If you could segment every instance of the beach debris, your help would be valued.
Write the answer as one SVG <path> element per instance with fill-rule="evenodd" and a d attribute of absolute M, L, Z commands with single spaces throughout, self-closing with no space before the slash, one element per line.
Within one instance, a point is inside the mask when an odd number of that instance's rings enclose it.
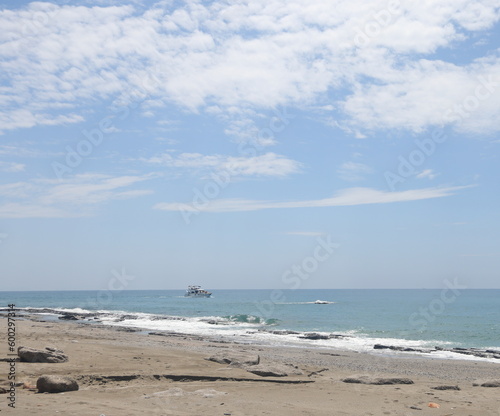
<path fill-rule="evenodd" d="M 423 409 L 416 406 L 410 406 L 409 408 L 413 410 L 421 410 Z"/>
<path fill-rule="evenodd" d="M 75 391 L 79 389 L 77 381 L 72 378 L 64 376 L 52 375 L 46 375 L 38 378 L 36 385 L 39 393 L 56 393 L 70 391 Z"/>
<path fill-rule="evenodd" d="M 7 390 L 5 388 L 1 387 L 0 388 L 0 394 L 6 394 L 7 392 Z"/>
<path fill-rule="evenodd" d="M 473 386 L 488 387 L 492 388 L 496 388 L 500 387 L 500 380 L 478 380 L 473 383 Z"/>
<path fill-rule="evenodd" d="M 233 350 L 234 351 L 222 351 L 204 359 L 222 364 L 228 364 L 232 366 L 239 367 L 258 365 L 260 362 L 260 356 L 256 354 L 252 354 Z"/>
<path fill-rule="evenodd" d="M 461 390 L 459 386 L 442 385 L 442 386 L 431 387 L 431 389 L 438 390 L 455 390 L 459 391 Z"/>
<path fill-rule="evenodd" d="M 362 376 L 358 377 L 350 377 L 341 380 L 345 383 L 363 384 L 376 385 L 391 385 L 402 384 L 406 385 L 415 383 L 412 380 L 407 378 L 372 378 L 368 376 Z"/>
<path fill-rule="evenodd" d="M 62 351 L 52 347 L 45 347 L 45 350 L 41 350 L 28 347 L 20 346 L 18 349 L 18 355 L 21 362 L 40 363 L 63 363 L 68 361 L 68 356 Z"/>
<path fill-rule="evenodd" d="M 428 407 L 433 408 L 440 408 L 440 405 L 436 403 L 430 402 L 428 405 Z"/>

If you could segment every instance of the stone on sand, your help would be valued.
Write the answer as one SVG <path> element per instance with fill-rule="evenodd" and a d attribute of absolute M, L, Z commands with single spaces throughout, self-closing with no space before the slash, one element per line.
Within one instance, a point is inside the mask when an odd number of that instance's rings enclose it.
<path fill-rule="evenodd" d="M 39 393 L 56 393 L 70 391 L 75 391 L 79 389 L 78 383 L 72 378 L 63 376 L 53 375 L 46 375 L 38 378 L 36 385 Z"/>
<path fill-rule="evenodd" d="M 28 347 L 20 346 L 18 349 L 18 355 L 21 362 L 40 363 L 63 363 L 68 361 L 68 357 L 63 351 L 50 347 L 46 347 L 45 350 L 41 350 Z"/>

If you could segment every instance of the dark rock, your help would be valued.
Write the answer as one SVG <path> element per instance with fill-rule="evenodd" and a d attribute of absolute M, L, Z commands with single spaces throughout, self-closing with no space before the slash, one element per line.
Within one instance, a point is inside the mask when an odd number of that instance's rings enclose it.
<path fill-rule="evenodd" d="M 390 349 L 390 346 L 388 346 L 380 344 L 375 344 L 373 348 L 376 349 Z"/>
<path fill-rule="evenodd" d="M 73 379 L 69 377 L 60 376 L 54 375 L 40 376 L 37 381 L 37 388 L 40 394 L 45 392 L 50 393 L 56 393 L 70 391 L 75 391 L 79 389 L 78 383 Z"/>
<path fill-rule="evenodd" d="M 329 335 L 324 335 L 317 333 L 305 333 L 305 334 L 299 337 L 300 338 L 305 339 L 316 340 L 320 340 L 329 339 Z"/>
<path fill-rule="evenodd" d="M 274 330 L 269 332 L 272 334 L 277 335 L 295 335 L 300 333 L 296 331 L 286 330 Z"/>
<path fill-rule="evenodd" d="M 330 334 L 329 337 L 331 339 L 341 339 L 351 337 L 349 336 L 337 334 Z"/>
<path fill-rule="evenodd" d="M 82 318 L 76 315 L 70 314 L 66 314 L 58 317 L 59 320 L 79 320 Z"/>
<path fill-rule="evenodd" d="M 461 389 L 457 386 L 453 386 L 443 385 L 441 386 L 431 387 L 431 389 L 438 390 L 455 390 L 460 391 Z"/>
<path fill-rule="evenodd" d="M 42 363 L 62 363 L 68 361 L 68 356 L 61 351 L 50 347 L 46 347 L 45 350 L 40 350 L 32 348 L 20 346 L 18 349 L 18 355 L 21 362 Z"/>

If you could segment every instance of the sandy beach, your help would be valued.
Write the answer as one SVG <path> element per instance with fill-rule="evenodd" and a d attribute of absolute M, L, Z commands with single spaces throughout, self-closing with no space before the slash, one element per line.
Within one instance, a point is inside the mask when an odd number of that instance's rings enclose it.
<path fill-rule="evenodd" d="M 500 416 L 500 388 L 472 386 L 478 380 L 500 380 L 500 365 L 486 362 L 381 356 L 326 349 L 304 348 L 279 348 L 213 340 L 196 336 L 166 334 L 161 335 L 79 323 L 33 320 L 17 320 L 17 345 L 41 349 L 54 346 L 70 357 L 66 363 L 16 363 L 16 382 L 35 387 L 38 377 L 45 375 L 63 375 L 77 379 L 79 391 L 50 394 L 19 386 L 16 390 L 16 409 L 8 408 L 7 394 L 1 394 L 1 414 L 24 415 L 78 415 L 82 416 L 159 415 L 372 415 Z M 285 370 L 286 376 L 263 376 L 246 371 L 250 368 L 206 360 L 211 356 L 223 354 L 259 357 L 259 367 Z M 374 385 L 346 383 L 345 378 L 360 378 L 364 380 L 395 378 L 411 379 L 413 384 Z M 9 363 L 5 362 L 7 345 L 4 341 L 0 374 L 0 387 L 8 384 Z M 435 390 L 440 386 L 458 386 L 459 390 Z M 437 403 L 439 408 L 428 408 L 429 403 Z M 5 329 L 7 321 L 3 317 L 0 321 Z"/>

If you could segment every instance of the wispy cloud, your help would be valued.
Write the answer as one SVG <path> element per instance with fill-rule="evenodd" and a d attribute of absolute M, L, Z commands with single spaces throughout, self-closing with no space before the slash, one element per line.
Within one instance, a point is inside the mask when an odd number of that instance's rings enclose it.
<path fill-rule="evenodd" d="M 369 188 L 349 188 L 341 191 L 332 197 L 318 200 L 292 201 L 285 202 L 275 201 L 267 201 L 236 199 L 224 199 L 214 200 L 203 206 L 195 207 L 189 204 L 176 202 L 170 203 L 159 203 L 153 206 L 154 209 L 169 211 L 176 211 L 229 212 L 254 211 L 267 209 L 310 208 L 363 205 L 370 204 L 379 204 L 414 201 L 445 197 L 453 195 L 460 190 L 468 188 L 470 186 L 456 186 L 458 187 L 435 188 L 428 188 L 396 192 L 381 191 Z"/>
<path fill-rule="evenodd" d="M 438 176 L 432 169 L 428 169 L 424 170 L 415 176 L 420 179 L 426 178 L 431 180 Z"/>
<path fill-rule="evenodd" d="M 147 176 L 130 176 L 112 177 L 108 175 L 92 174 L 82 174 L 64 180 L 36 179 L 29 182 L 22 182 L 0 185 L 0 197 L 6 200 L 0 207 L 0 218 L 61 218 L 78 217 L 92 215 L 97 207 L 114 200 L 134 198 L 149 194 L 152 192 L 144 189 L 126 189 L 151 178 Z"/>
<path fill-rule="evenodd" d="M 170 153 L 166 153 L 146 159 L 141 159 L 148 163 L 159 164 L 168 167 L 199 171 L 224 172 L 231 177 L 246 176 L 254 176 L 283 177 L 300 171 L 301 164 L 298 162 L 277 154 L 271 152 L 262 155 L 251 157 L 240 157 L 221 155 L 205 155 L 198 153 L 183 153 L 176 156 Z"/>
<path fill-rule="evenodd" d="M 339 167 L 338 172 L 340 178 L 344 180 L 353 182 L 363 180 L 366 175 L 373 173 L 373 170 L 368 166 L 362 163 L 352 162 L 346 162 Z"/>
<path fill-rule="evenodd" d="M 25 170 L 25 165 L 20 163 L 10 162 L 6 162 L 0 161 L 0 171 L 7 172 L 20 172 Z"/>

